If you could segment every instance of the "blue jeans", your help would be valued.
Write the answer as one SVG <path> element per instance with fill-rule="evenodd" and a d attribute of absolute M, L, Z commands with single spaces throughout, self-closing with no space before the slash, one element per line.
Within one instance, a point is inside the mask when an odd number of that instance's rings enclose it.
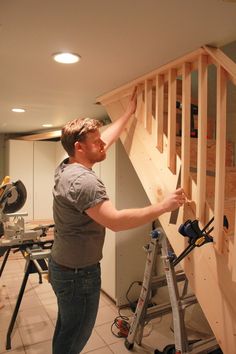
<path fill-rule="evenodd" d="M 99 302 L 101 283 L 101 278 L 100 263 L 82 269 L 72 270 L 64 269 L 53 261 L 51 257 L 49 261 L 49 280 L 57 297 L 58 307 L 58 315 L 52 343 L 53 350 L 52 354 L 76 354 L 80 353 L 86 344 L 92 332 L 95 322 L 97 314 Z"/>

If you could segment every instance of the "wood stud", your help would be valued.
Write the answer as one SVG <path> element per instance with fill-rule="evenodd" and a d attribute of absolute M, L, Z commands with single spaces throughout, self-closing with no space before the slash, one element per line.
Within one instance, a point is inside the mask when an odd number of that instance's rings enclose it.
<path fill-rule="evenodd" d="M 207 150 L 207 96 L 207 61 L 208 59 L 206 55 L 200 55 L 198 62 L 198 135 L 197 172 L 197 194 L 196 215 L 202 224 L 204 224 L 205 220 L 206 193 L 206 184 L 207 154 L 206 156 Z"/>
<path fill-rule="evenodd" d="M 156 78 L 156 103 L 155 105 L 156 109 L 155 113 L 156 125 L 157 147 L 160 152 L 163 152 L 163 138 L 164 130 L 163 132 L 164 126 L 164 76 L 162 75 L 157 75 Z"/>
<path fill-rule="evenodd" d="M 217 106 L 216 129 L 216 167 L 215 190 L 215 201 L 214 212 L 215 218 L 214 233 L 214 237 L 216 244 L 216 248 L 221 254 L 223 250 L 223 227 L 224 205 L 225 178 L 225 162 L 226 140 L 226 76 L 225 71 L 219 64 L 217 67 Z"/>
<path fill-rule="evenodd" d="M 175 174 L 176 172 L 176 70 L 171 68 L 168 72 L 168 142 L 167 146 L 168 156 L 167 155 L 168 163 L 168 167 L 171 171 L 171 172 Z"/>
<path fill-rule="evenodd" d="M 190 167 L 190 121 L 191 117 L 190 113 L 191 101 L 191 63 L 184 63 L 182 69 L 182 130 L 181 128 L 182 134 L 181 154 L 182 168 L 181 181 L 181 185 L 184 189 L 184 190 L 189 199 L 190 197 L 189 185 Z"/>
<path fill-rule="evenodd" d="M 145 80 L 145 98 L 144 102 L 145 106 L 145 118 L 144 122 L 146 130 L 151 134 L 152 132 L 152 80 Z"/>

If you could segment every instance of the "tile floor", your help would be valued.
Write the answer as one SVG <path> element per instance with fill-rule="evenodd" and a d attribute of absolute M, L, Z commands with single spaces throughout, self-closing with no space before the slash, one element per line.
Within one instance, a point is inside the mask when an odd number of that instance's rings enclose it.
<path fill-rule="evenodd" d="M 51 343 L 56 317 L 57 310 L 56 299 L 49 283 L 44 279 L 42 284 L 38 284 L 38 274 L 30 274 L 11 338 L 12 349 L 6 351 L 5 346 L 7 331 L 24 273 L 25 260 L 19 252 L 15 254 L 11 253 L 0 280 L 0 297 L 4 305 L 0 310 L 0 353 L 23 354 L 51 354 Z M 99 310 L 94 330 L 90 339 L 82 353 L 101 354 L 108 354 L 113 353 L 117 354 L 126 353 L 131 353 L 124 347 L 124 339 L 115 337 L 111 332 L 111 326 L 114 320 L 118 315 L 118 310 L 112 301 L 103 293 L 101 295 Z M 170 328 L 172 320 L 170 316 L 165 316 L 161 319 L 157 319 L 148 324 L 145 328 L 142 347 L 134 346 L 133 352 L 138 353 L 149 354 L 153 353 L 155 348 L 161 350 L 168 344 L 173 343 L 173 336 Z M 130 316 L 131 312 L 128 310 L 121 310 L 122 314 Z M 0 257 L 0 264 L 4 258 Z"/>

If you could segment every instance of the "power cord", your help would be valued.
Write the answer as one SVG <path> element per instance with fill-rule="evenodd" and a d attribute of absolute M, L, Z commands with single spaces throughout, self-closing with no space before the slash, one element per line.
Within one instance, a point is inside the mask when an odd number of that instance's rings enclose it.
<path fill-rule="evenodd" d="M 119 316 L 117 316 L 111 326 L 111 330 L 112 334 L 118 338 L 122 338 L 120 337 L 126 338 L 128 335 L 130 327 L 129 321 L 129 317 L 122 315 L 121 316 L 120 309 L 119 310 Z M 114 327 L 117 329 L 115 333 L 114 328 Z"/>
<path fill-rule="evenodd" d="M 126 293 L 126 298 L 133 313 L 134 311 L 135 313 L 137 302 L 138 301 L 131 301 L 128 296 L 132 287 L 136 284 L 139 284 L 137 285 L 142 286 L 142 281 L 133 281 L 130 285 Z"/>
<path fill-rule="evenodd" d="M 119 315 L 114 320 L 111 326 L 111 331 L 113 335 L 119 338 L 124 337 L 122 338 L 126 338 L 128 335 L 130 327 L 129 318 L 128 316 L 125 316 L 120 313 L 120 308 L 118 311 Z M 142 286 L 142 282 L 140 281 L 133 281 L 130 285 L 126 293 L 126 298 L 130 307 L 133 313 L 134 312 L 135 312 L 137 301 L 135 302 L 130 300 L 129 297 L 129 293 L 132 287 L 136 284 L 139 284 L 137 285 Z"/>

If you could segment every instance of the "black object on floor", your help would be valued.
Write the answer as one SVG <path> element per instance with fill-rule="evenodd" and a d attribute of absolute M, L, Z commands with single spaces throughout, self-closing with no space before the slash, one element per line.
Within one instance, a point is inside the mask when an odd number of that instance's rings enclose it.
<path fill-rule="evenodd" d="M 176 353 L 175 349 L 175 345 L 173 344 L 169 344 L 171 345 L 167 345 L 163 350 L 164 351 L 159 351 L 157 348 L 154 352 L 154 354 L 174 354 Z M 223 354 L 222 350 L 219 348 L 217 349 L 216 349 L 212 351 L 208 352 L 208 354 Z"/>
<path fill-rule="evenodd" d="M 155 354 L 175 354 L 175 345 L 173 344 L 169 344 L 171 345 L 167 345 L 163 350 L 164 351 L 159 351 L 157 348 L 154 353 Z"/>

